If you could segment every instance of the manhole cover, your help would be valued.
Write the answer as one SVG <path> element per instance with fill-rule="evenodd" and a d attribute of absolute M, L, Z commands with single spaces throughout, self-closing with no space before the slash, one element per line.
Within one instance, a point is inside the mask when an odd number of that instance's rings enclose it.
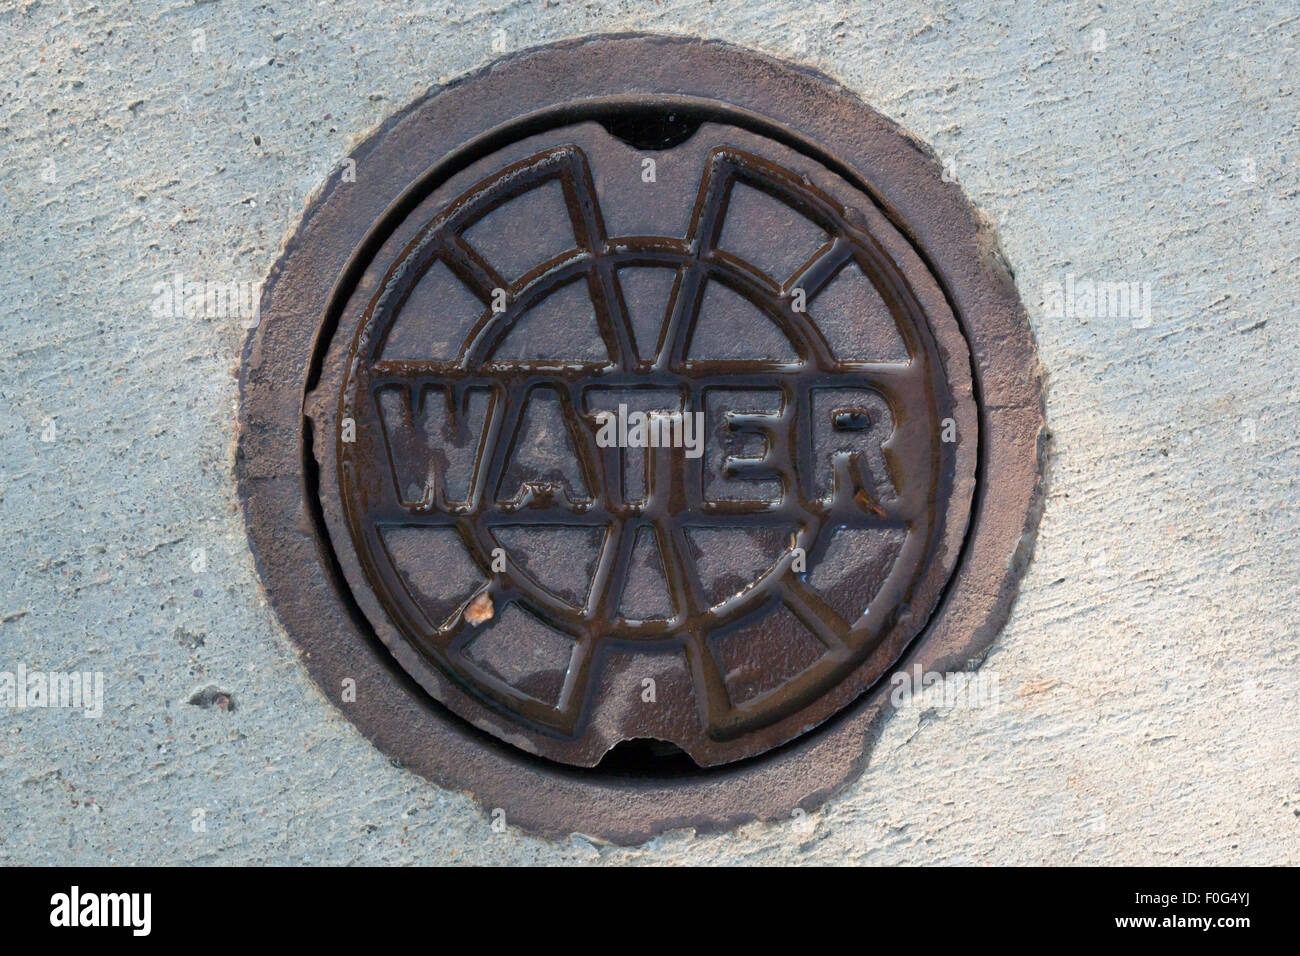
<path fill-rule="evenodd" d="M 970 209 L 910 139 L 840 88 L 803 70 L 721 44 L 620 36 L 531 50 L 418 102 L 363 145 L 312 206 L 273 274 L 244 363 L 240 475 L 251 535 L 272 600 L 320 684 L 381 748 L 440 783 L 462 787 L 526 828 L 634 840 L 673 825 L 721 826 L 823 799 L 861 766 L 899 659 L 941 671 L 970 667 L 1005 618 L 1037 519 L 1042 405 L 1034 350 L 1013 285 Z"/>

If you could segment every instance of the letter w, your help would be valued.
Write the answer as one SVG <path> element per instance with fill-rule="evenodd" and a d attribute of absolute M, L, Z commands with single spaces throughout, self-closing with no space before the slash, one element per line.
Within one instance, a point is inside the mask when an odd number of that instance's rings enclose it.
<path fill-rule="evenodd" d="M 482 386 L 467 387 L 384 385 L 376 393 L 397 496 L 402 506 L 413 511 L 422 512 L 468 504 L 476 481 L 482 441 L 492 401 L 492 389 Z"/>

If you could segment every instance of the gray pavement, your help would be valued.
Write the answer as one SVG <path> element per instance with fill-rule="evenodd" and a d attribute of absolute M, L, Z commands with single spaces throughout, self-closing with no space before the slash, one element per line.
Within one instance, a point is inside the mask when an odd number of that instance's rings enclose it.
<path fill-rule="evenodd" d="M 827 862 L 874 863 L 1300 863 L 1300 663 L 1297 306 L 1300 14 L 1294 3 L 783 3 L 743 0 L 588 3 L 0 2 L 0 455 L 0 671 L 102 672 L 103 715 L 64 708 L 0 709 L 0 863 Z M 241 319 L 174 316 L 160 305 L 158 283 L 183 277 L 261 283 L 313 191 L 376 124 L 430 87 L 487 63 L 495 52 L 590 33 L 635 29 L 719 38 L 806 63 L 837 78 L 933 147 L 998 230 L 1034 327 L 1047 378 L 1052 447 L 1048 500 L 1035 555 L 1013 616 L 985 664 L 1003 691 L 998 708 L 944 711 L 905 708 L 889 722 L 867 772 L 840 797 L 808 817 L 709 836 L 679 831 L 632 849 L 495 832 L 475 802 L 391 766 L 315 688 L 261 594 L 234 493 L 232 458 Z M 1138 282 L 1146 306 L 1095 315 L 1077 295 L 1085 282 Z M 1076 290 L 1066 309 L 1053 284 Z"/>

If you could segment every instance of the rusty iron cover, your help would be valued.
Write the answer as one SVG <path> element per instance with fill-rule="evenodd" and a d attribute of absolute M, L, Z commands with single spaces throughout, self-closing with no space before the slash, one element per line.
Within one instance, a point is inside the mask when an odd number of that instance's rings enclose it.
<path fill-rule="evenodd" d="M 312 206 L 273 274 L 244 360 L 239 471 L 251 536 L 272 601 L 320 684 L 379 746 L 438 782 L 464 788 L 527 829 L 635 840 L 672 825 L 721 826 L 817 803 L 860 769 L 888 700 L 879 691 L 899 660 L 969 667 L 1001 626 L 1029 551 L 1041 490 L 1042 420 L 1038 369 L 1024 315 L 996 249 L 960 195 L 907 137 L 831 82 L 765 57 L 717 44 L 628 35 L 538 48 L 425 98 L 387 124 Z M 983 495 L 991 475 L 1000 478 L 996 500 Z"/>

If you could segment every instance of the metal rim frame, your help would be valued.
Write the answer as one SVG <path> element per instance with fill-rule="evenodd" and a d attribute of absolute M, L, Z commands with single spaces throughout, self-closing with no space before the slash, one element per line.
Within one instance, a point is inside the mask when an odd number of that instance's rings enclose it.
<path fill-rule="evenodd" d="M 891 705 L 881 683 L 818 729 L 759 758 L 671 778 L 613 778 L 535 760 L 454 718 L 429 699 L 364 628 L 364 615 L 339 592 L 340 573 L 320 535 L 319 515 L 304 514 L 304 487 L 313 481 L 309 431 L 302 427 L 302 394 L 315 381 L 323 301 L 322 274 L 347 275 L 346 250 L 365 249 L 376 203 L 389 204 L 411 180 L 408 153 L 415 137 L 428 137 L 434 115 L 449 155 L 481 135 L 555 103 L 596 96 L 652 97 L 672 77 L 677 94 L 783 120 L 792 102 L 802 106 L 798 134 L 862 187 L 908 238 L 941 284 L 970 345 L 980 412 L 979 482 L 962 559 L 930 624 L 897 665 L 943 671 L 966 669 L 984 653 L 1006 618 L 1031 550 L 1042 501 L 1046 445 L 1041 378 L 1027 319 L 989 229 L 918 143 L 844 89 L 816 73 L 724 44 L 642 35 L 625 35 L 573 41 L 522 52 L 423 98 L 392 119 L 353 154 L 358 163 L 393 170 L 364 193 L 349 190 L 337 173 L 311 205 L 263 291 L 262 315 L 278 317 L 253 330 L 245 347 L 237 471 L 251 542 L 273 607 L 303 653 L 312 676 L 335 702 L 345 677 L 358 681 L 358 701 L 340 706 L 383 752 L 440 784 L 468 790 L 487 808 L 503 807 L 510 822 L 546 835 L 585 832 L 617 842 L 636 842 L 677 825 L 720 830 L 749 819 L 779 819 L 797 805 L 809 810 L 859 773 Z M 639 65 L 609 76 L 611 58 Z M 531 85 L 537 104 L 520 103 L 519 89 Z"/>

